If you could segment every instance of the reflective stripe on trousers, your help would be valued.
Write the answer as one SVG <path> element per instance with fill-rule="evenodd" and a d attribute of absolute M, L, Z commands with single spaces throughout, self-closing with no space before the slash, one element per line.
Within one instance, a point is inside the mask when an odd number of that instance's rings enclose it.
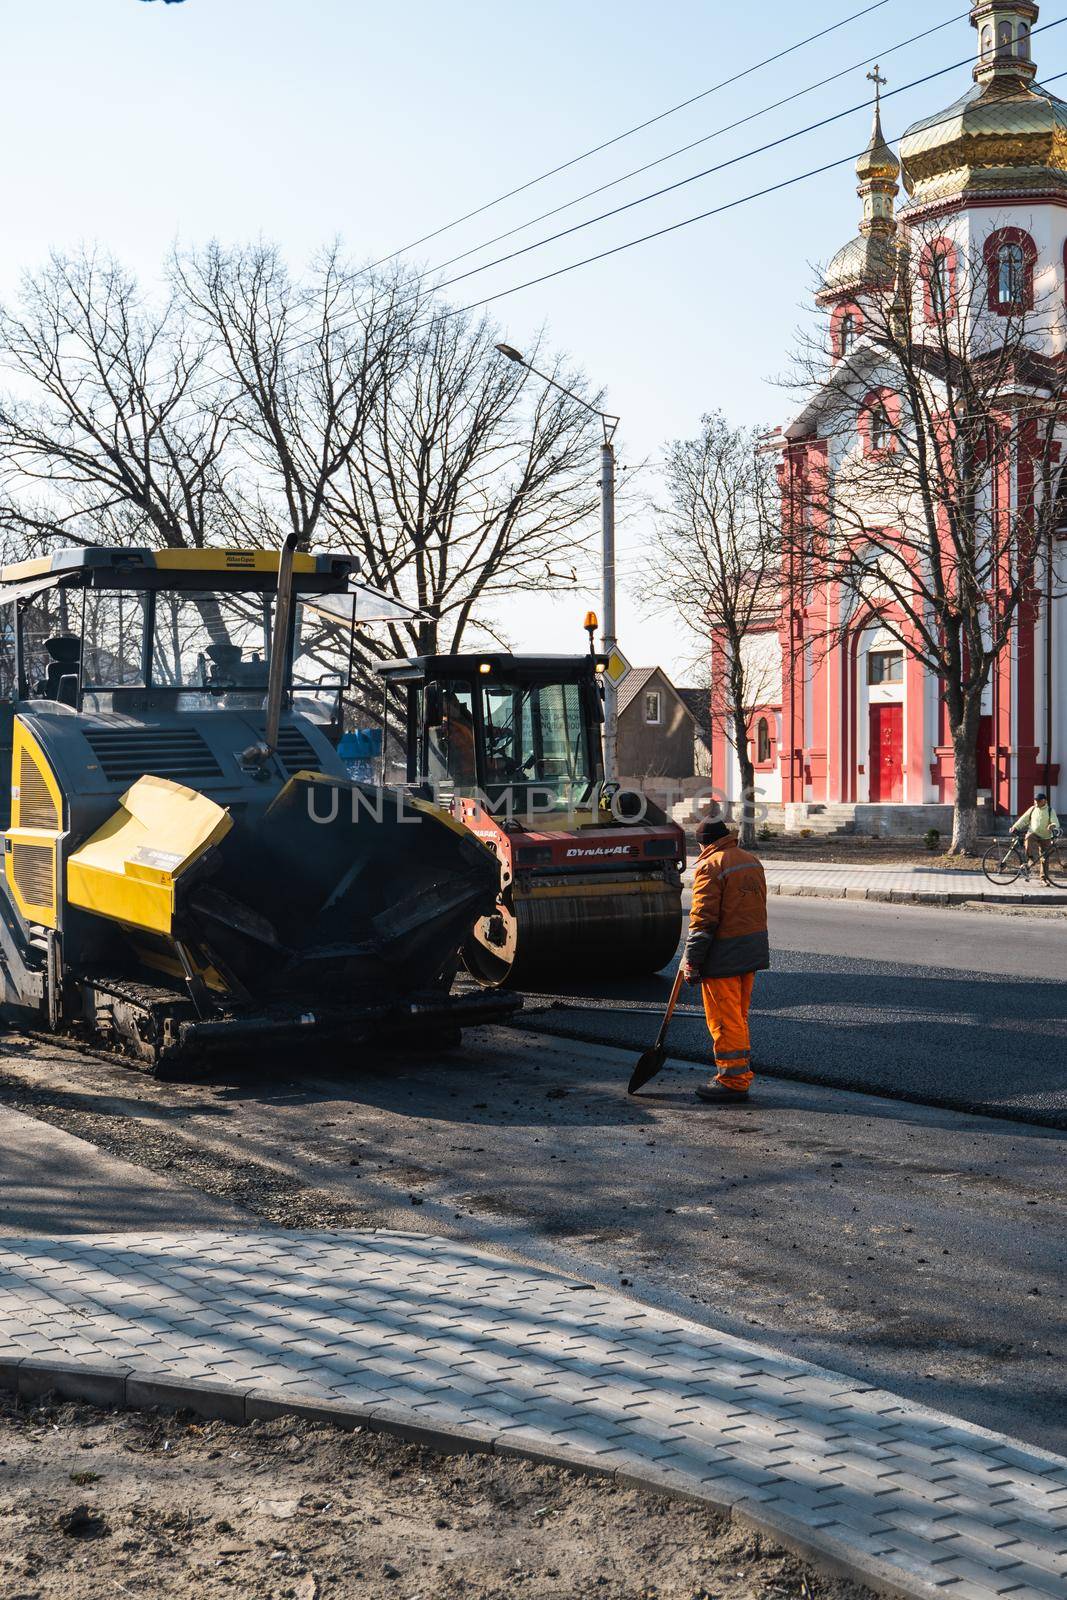
<path fill-rule="evenodd" d="M 739 1092 L 746 1092 L 753 1080 L 748 1017 L 754 983 L 754 972 L 735 976 L 706 978 L 701 983 L 706 1020 L 713 1041 L 717 1081 L 722 1087 Z"/>

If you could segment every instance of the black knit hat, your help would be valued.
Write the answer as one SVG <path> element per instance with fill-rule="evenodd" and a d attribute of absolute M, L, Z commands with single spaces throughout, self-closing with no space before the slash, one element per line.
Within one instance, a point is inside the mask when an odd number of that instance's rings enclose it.
<path fill-rule="evenodd" d="M 696 835 L 697 842 L 702 849 L 729 836 L 730 830 L 720 817 L 707 817 L 701 821 L 697 828 Z"/>

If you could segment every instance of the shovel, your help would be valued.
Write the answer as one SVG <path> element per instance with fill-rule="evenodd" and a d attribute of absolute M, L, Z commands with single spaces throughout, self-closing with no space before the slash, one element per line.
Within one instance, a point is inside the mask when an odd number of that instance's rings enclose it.
<path fill-rule="evenodd" d="M 684 980 L 682 963 L 678 969 L 662 1023 L 654 1046 L 643 1053 L 639 1059 L 628 1084 L 628 1094 L 633 1095 L 660 1072 L 666 1059 L 665 1040 Z"/>

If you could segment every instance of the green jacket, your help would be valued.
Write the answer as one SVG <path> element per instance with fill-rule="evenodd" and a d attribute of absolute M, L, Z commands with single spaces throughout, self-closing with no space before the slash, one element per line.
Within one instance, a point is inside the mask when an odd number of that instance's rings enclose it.
<path fill-rule="evenodd" d="M 1034 835 L 1043 840 L 1049 840 L 1052 830 L 1058 830 L 1060 825 L 1055 811 L 1049 805 L 1041 806 L 1035 805 L 1026 810 L 1013 825 L 1013 830 L 1025 831 Z"/>

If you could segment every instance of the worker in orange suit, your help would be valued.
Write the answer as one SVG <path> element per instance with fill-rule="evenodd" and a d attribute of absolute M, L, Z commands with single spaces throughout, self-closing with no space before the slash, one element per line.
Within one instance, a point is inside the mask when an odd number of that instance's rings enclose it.
<path fill-rule="evenodd" d="M 696 1090 L 698 1098 L 706 1103 L 725 1106 L 745 1103 L 753 1078 L 748 1018 L 755 973 L 770 966 L 767 920 L 767 892 L 764 871 L 757 857 L 740 847 L 725 823 L 718 819 L 703 819 L 696 833 L 700 851 L 695 870 L 689 930 L 683 957 L 683 975 L 690 984 L 701 986 L 706 1019 L 713 1043 L 716 1077 Z"/>

